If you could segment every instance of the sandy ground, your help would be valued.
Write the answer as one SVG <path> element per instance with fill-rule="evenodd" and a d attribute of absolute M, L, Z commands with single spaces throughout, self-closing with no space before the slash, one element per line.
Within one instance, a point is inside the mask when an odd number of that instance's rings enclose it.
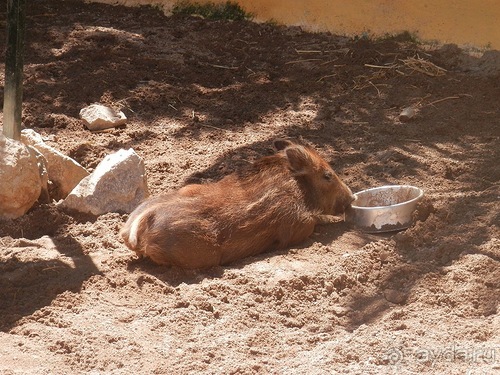
<path fill-rule="evenodd" d="M 20 219 L 0 223 L 0 374 L 197 374 L 466 374 L 500 374 L 500 334 L 499 137 L 500 59 L 497 51 L 467 54 L 455 47 L 415 45 L 401 38 L 373 41 L 307 33 L 298 28 L 246 22 L 209 21 L 194 17 L 166 17 L 154 8 L 127 8 L 67 1 L 40 0 L 28 6 L 23 124 L 41 133 L 48 142 L 92 171 L 105 155 L 122 148 L 132 148 L 145 159 L 150 191 L 154 195 L 194 182 L 213 181 L 256 158 L 272 153 L 272 139 L 285 136 L 313 143 L 353 191 L 388 184 L 411 184 L 426 190 L 426 200 L 417 213 L 418 221 L 406 231 L 381 235 L 365 234 L 344 223 L 319 226 L 315 234 L 300 246 L 284 251 L 276 251 L 205 271 L 185 271 L 138 261 L 116 236 L 127 216 L 116 212 L 96 217 L 60 210 L 53 204 L 37 205 Z M 130 119 L 126 126 L 108 132 L 90 133 L 78 117 L 80 108 L 97 101 L 123 110 Z M 397 116 L 408 105 L 419 107 L 414 120 L 402 123 Z M 5 36 L 0 35 L 0 61 L 4 62 Z"/>

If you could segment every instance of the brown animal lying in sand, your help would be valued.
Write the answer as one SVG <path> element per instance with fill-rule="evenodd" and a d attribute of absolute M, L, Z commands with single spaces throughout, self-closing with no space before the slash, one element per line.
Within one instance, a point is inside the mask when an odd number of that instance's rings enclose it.
<path fill-rule="evenodd" d="M 120 233 L 126 245 L 139 255 L 149 257 L 158 264 L 173 265 L 184 268 L 204 268 L 225 264 L 272 249 L 284 248 L 302 242 L 312 234 L 316 224 L 331 222 L 334 215 L 342 214 L 353 200 L 352 192 L 339 178 L 325 160 L 312 148 L 285 140 L 274 141 L 278 153 L 261 158 L 243 170 L 233 173 L 214 183 L 188 185 L 175 192 L 147 199 L 133 211 Z"/>

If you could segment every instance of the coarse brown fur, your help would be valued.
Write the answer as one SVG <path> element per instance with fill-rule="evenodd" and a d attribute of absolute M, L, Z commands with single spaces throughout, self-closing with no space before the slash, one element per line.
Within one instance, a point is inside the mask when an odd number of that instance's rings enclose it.
<path fill-rule="evenodd" d="M 263 157 L 247 168 L 229 175 L 216 183 L 188 185 L 175 192 L 147 199 L 133 211 L 120 233 L 126 245 L 140 255 L 149 257 L 158 264 L 173 265 L 185 268 L 204 268 L 228 263 L 272 249 L 284 248 L 301 242 L 311 235 L 316 224 L 328 222 L 332 215 L 342 214 L 353 199 L 350 189 L 342 182 L 324 159 L 310 147 L 296 144 L 286 140 L 276 140 L 275 146 L 279 152 L 271 156 Z"/>

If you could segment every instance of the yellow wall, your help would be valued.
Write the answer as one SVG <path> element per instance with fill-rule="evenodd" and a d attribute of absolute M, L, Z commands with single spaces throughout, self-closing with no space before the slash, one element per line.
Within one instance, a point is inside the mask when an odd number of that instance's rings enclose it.
<path fill-rule="evenodd" d="M 288 25 L 297 25 L 313 31 L 327 31 L 348 35 L 359 35 L 365 32 L 376 35 L 393 34 L 405 31 L 416 33 L 418 37 L 424 40 L 436 40 L 440 42 L 500 49 L 500 0 L 232 0 L 239 3 L 247 12 L 254 14 L 257 21 L 273 20 Z M 124 4 L 155 4 L 164 5 L 167 12 L 177 0 L 117 0 Z M 196 0 L 201 3 L 208 2 L 223 3 L 228 0 Z M 95 0 L 102 2 L 116 3 L 116 0 Z"/>

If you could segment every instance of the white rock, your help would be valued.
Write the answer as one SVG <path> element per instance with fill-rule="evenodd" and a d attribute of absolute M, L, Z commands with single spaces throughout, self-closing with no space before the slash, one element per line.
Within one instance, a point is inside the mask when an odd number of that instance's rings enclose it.
<path fill-rule="evenodd" d="M 23 143 L 7 138 L 0 134 L 0 219 L 13 219 L 21 216 L 29 210 L 37 200 L 40 195 L 42 184 L 36 157 Z"/>
<path fill-rule="evenodd" d="M 96 168 L 93 173 L 82 180 L 61 204 L 64 207 L 87 213 L 98 215 L 110 212 L 130 213 L 148 194 L 144 162 L 135 152 L 133 149 L 125 150 L 122 149 L 113 154 L 106 156 Z"/>
<path fill-rule="evenodd" d="M 77 162 L 49 145 L 45 144 L 40 134 L 31 129 L 24 129 L 21 133 L 21 140 L 27 145 L 31 146 L 40 152 L 45 158 L 47 162 L 48 176 L 49 180 L 54 184 L 55 190 L 55 199 L 63 199 L 74 189 L 83 178 L 89 175 L 89 172 Z"/>
<path fill-rule="evenodd" d="M 50 197 L 48 188 L 49 184 L 48 167 L 48 163 L 45 157 L 38 150 L 31 146 L 27 146 L 28 150 L 34 155 L 36 159 L 40 177 L 41 179 L 41 191 L 40 195 L 38 199 L 40 203 L 50 203 Z"/>
<path fill-rule="evenodd" d="M 120 111 L 118 112 L 106 106 L 96 103 L 84 108 L 80 112 L 80 116 L 89 130 L 102 130 L 114 127 L 121 125 L 125 123 L 127 119 L 123 112 Z"/>

